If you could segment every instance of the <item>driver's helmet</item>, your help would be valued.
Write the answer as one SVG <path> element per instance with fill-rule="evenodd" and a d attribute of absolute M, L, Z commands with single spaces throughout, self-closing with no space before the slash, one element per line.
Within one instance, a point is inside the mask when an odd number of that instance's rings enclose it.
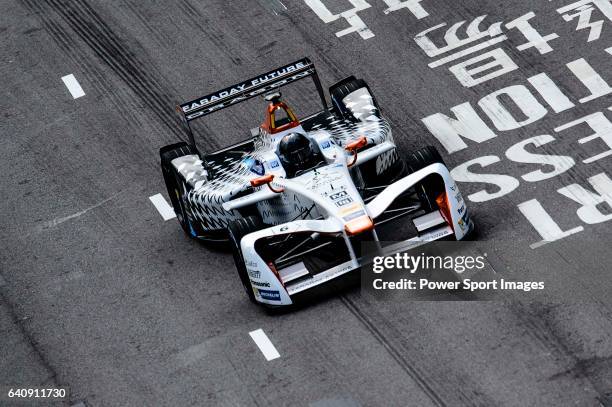
<path fill-rule="evenodd" d="M 283 166 L 289 175 L 295 175 L 296 172 L 303 170 L 308 169 L 314 161 L 316 152 L 310 139 L 303 134 L 295 132 L 286 135 L 282 138 L 279 144 L 279 153 Z"/>

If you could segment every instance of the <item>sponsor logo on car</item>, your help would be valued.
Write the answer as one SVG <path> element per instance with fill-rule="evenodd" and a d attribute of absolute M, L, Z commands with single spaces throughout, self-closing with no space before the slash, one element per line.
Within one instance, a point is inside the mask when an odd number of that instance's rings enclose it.
<path fill-rule="evenodd" d="M 261 297 L 263 299 L 275 301 L 279 301 L 281 300 L 280 293 L 279 291 L 268 290 L 258 289 L 259 294 Z"/>
<path fill-rule="evenodd" d="M 261 273 L 259 270 L 250 268 L 247 268 L 247 271 L 250 277 L 255 279 L 260 278 L 261 274 Z"/>
<path fill-rule="evenodd" d="M 276 168 L 280 166 L 278 165 L 280 165 L 278 160 L 275 160 L 270 162 L 270 168 Z"/>
<path fill-rule="evenodd" d="M 457 223 L 458 223 L 462 231 L 466 231 L 467 227 L 468 229 L 469 221 L 469 216 L 467 212 L 465 212 L 462 217 Z"/>
<path fill-rule="evenodd" d="M 266 282 L 251 281 L 251 282 L 253 286 L 264 287 L 270 287 L 270 283 Z"/>
<path fill-rule="evenodd" d="M 365 211 L 361 210 L 358 211 L 343 217 L 343 220 L 347 222 L 356 218 L 357 218 L 366 214 Z"/>
<path fill-rule="evenodd" d="M 330 147 L 330 145 L 331 145 L 329 141 L 325 141 L 321 143 L 321 147 L 322 149 L 326 149 Z"/>
<path fill-rule="evenodd" d="M 345 191 L 342 191 L 335 193 L 329 196 L 330 199 L 332 200 L 336 200 L 343 197 L 347 195 L 347 192 Z"/>
<path fill-rule="evenodd" d="M 252 172 L 258 175 L 264 175 L 265 171 L 263 165 L 259 160 L 251 158 L 249 158 L 245 160 L 246 163 L 249 167 Z"/>
<path fill-rule="evenodd" d="M 361 205 L 360 205 L 357 203 L 353 204 L 355 205 L 351 205 L 342 209 L 340 212 L 343 215 L 358 211 L 361 209 Z"/>
<path fill-rule="evenodd" d="M 281 68 L 273 72 L 254 78 L 249 81 L 234 85 L 233 87 L 222 90 L 215 93 L 181 105 L 182 110 L 186 113 L 190 112 L 235 96 L 234 100 L 242 100 L 253 94 L 265 93 L 266 88 L 255 90 L 246 96 L 245 94 L 249 89 L 256 86 L 259 87 L 271 81 L 279 81 L 279 82 L 270 85 L 269 88 L 274 88 L 280 86 L 288 81 L 293 80 L 300 76 L 309 75 L 309 72 L 305 72 L 294 75 L 286 80 L 278 80 L 283 78 L 292 72 L 306 67 L 304 61 L 300 61 L 295 64 Z"/>
<path fill-rule="evenodd" d="M 348 204 L 352 202 L 353 202 L 352 198 L 348 197 L 343 199 L 336 201 L 335 204 L 340 207 Z"/>

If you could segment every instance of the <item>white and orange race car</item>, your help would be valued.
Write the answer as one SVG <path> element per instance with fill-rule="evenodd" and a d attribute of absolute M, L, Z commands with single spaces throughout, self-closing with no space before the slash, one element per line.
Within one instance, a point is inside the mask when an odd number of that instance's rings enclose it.
<path fill-rule="evenodd" d="M 327 102 L 314 66 L 308 58 L 304 59 L 179 106 L 190 140 L 167 146 L 160 149 L 162 170 L 171 200 L 181 226 L 189 236 L 211 242 L 227 242 L 232 249 L 238 274 L 248 296 L 252 301 L 273 307 L 289 305 L 311 289 L 362 267 L 367 258 L 362 254 L 362 241 L 373 241 L 380 252 L 389 256 L 408 243 L 413 246 L 440 239 L 463 239 L 473 228 L 466 204 L 437 151 L 430 146 L 401 157 L 396 148 L 389 123 L 382 117 L 375 99 L 365 82 L 352 76 L 330 87 L 331 107 Z M 264 122 L 249 138 L 237 144 L 212 153 L 198 151 L 190 121 L 259 95 L 267 101 Z M 324 109 L 299 119 L 282 99 L 279 88 L 303 78 L 312 78 Z"/>

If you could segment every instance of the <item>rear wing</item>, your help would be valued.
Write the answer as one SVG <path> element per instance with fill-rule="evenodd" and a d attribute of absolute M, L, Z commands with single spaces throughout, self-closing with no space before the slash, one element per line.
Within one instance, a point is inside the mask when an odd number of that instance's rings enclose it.
<path fill-rule="evenodd" d="M 327 105 L 322 87 L 313 63 L 307 57 L 252 78 L 248 80 L 220 90 L 177 106 L 177 110 L 181 116 L 187 129 L 191 144 L 195 146 L 193 135 L 189 122 L 221 109 L 266 93 L 272 90 L 307 77 L 311 77 L 316 87 L 324 109 Z"/>

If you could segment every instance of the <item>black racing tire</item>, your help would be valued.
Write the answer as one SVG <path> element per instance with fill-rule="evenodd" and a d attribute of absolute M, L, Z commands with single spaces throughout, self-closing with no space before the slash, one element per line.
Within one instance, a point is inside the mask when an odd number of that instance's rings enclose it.
<path fill-rule="evenodd" d="M 442 157 L 435 147 L 431 146 L 427 146 L 423 148 L 413 152 L 408 155 L 405 159 L 406 164 L 410 173 L 413 173 L 434 163 L 440 163 L 445 164 Z"/>
<path fill-rule="evenodd" d="M 172 164 L 171 161 L 176 158 L 187 155 L 196 154 L 195 149 L 190 145 L 184 142 L 177 143 L 160 148 L 161 166 L 162 172 L 168 193 L 170 199 L 178 220 L 183 230 L 188 236 L 193 238 L 192 229 L 190 225 L 185 203 L 183 199 L 184 191 L 184 186 L 182 181 L 178 172 Z"/>
<path fill-rule="evenodd" d="M 434 146 L 428 146 L 410 153 L 404 160 L 406 166 L 407 174 L 411 174 L 432 164 L 437 163 L 445 164 L 440 154 Z M 420 182 L 415 187 L 420 200 L 425 210 L 432 211 L 438 208 L 435 200 L 438 194 L 443 192 L 444 187 L 438 175 L 431 175 Z"/>
<path fill-rule="evenodd" d="M 342 100 L 351 93 L 362 88 L 367 88 L 371 95 L 375 106 L 379 108 L 375 98 L 366 82 L 361 79 L 357 79 L 353 76 L 351 76 L 330 87 L 330 93 L 333 112 L 341 118 L 355 121 L 357 120 L 346 106 Z"/>
<path fill-rule="evenodd" d="M 251 302 L 256 303 L 254 292 L 249 278 L 246 266 L 240 244 L 241 239 L 248 234 L 266 227 L 258 216 L 249 216 L 248 217 L 242 218 L 229 222 L 228 229 L 229 244 L 233 255 L 238 275 L 248 297 Z"/>

